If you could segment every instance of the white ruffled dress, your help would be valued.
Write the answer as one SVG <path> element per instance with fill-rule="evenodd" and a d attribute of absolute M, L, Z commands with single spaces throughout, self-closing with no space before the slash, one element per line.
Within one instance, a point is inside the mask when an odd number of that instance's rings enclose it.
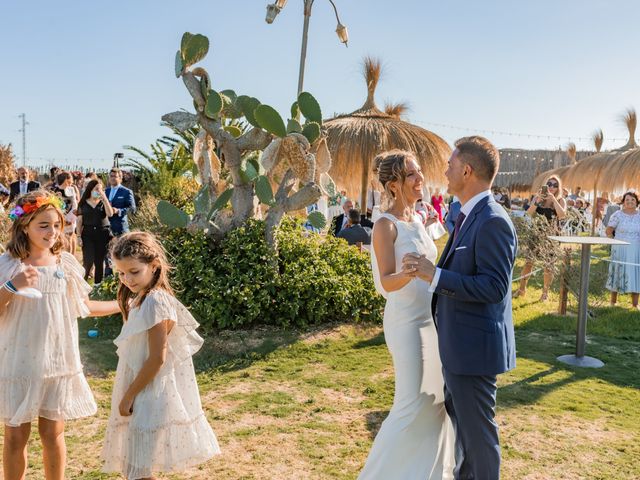
<path fill-rule="evenodd" d="M 204 462 L 220 452 L 219 445 L 202 409 L 192 358 L 202 345 L 204 340 L 195 332 L 199 325 L 190 313 L 177 299 L 162 290 L 154 290 L 148 294 L 140 306 L 131 310 L 119 336 L 114 340 L 119 358 L 112 398 L 112 407 L 106 433 L 102 455 L 105 462 L 104 471 L 120 473 L 131 479 L 149 477 L 158 472 L 174 472 L 184 470 Z M 166 361 L 157 375 L 135 398 L 132 416 L 124 417 L 119 414 L 118 406 L 126 391 L 137 375 L 148 357 L 148 330 L 165 319 L 175 322 L 169 334 Z"/>
<path fill-rule="evenodd" d="M 37 287 L 43 294 L 42 299 L 31 299 L 16 295 L 0 315 L 0 417 L 5 424 L 15 427 L 42 417 L 57 421 L 91 416 L 96 413 L 97 407 L 84 375 L 79 350 L 77 319 L 90 313 L 84 302 L 92 288 L 83 280 L 84 270 L 71 254 L 64 252 L 60 256 L 60 265 L 36 267 L 40 275 Z M 5 283 L 22 270 L 22 262 L 5 252 L 0 257 L 0 284 Z"/>

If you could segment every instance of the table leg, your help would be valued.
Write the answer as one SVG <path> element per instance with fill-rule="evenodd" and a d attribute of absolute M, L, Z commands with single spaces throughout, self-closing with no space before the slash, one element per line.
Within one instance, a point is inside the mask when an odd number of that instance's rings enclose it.
<path fill-rule="evenodd" d="M 578 313 L 577 331 L 576 340 L 576 357 L 583 357 L 585 353 L 587 319 L 588 309 L 588 292 L 590 268 L 590 262 L 591 244 L 583 244 L 582 247 L 580 275 L 580 289 Z"/>
<path fill-rule="evenodd" d="M 564 355 L 557 358 L 560 362 L 575 366 L 597 368 L 604 366 L 604 363 L 596 358 L 585 356 L 586 334 L 588 307 L 588 293 L 590 266 L 590 261 L 591 245 L 586 243 L 582 245 L 580 283 L 580 294 L 578 312 L 576 340 L 576 355 Z"/>

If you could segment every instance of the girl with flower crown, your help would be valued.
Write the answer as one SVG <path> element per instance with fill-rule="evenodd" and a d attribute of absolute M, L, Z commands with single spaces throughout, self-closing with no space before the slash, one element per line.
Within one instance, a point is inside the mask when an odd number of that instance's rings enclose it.
<path fill-rule="evenodd" d="M 8 215 L 13 221 L 6 251 L 0 258 L 0 418 L 5 425 L 3 456 L 4 478 L 8 480 L 20 480 L 25 478 L 27 462 L 27 444 L 31 429 L 31 422 L 37 419 L 42 444 L 45 475 L 47 480 L 63 480 L 67 450 L 64 438 L 64 421 L 93 415 L 98 409 L 83 373 L 78 344 L 78 317 L 110 315 L 121 311 L 116 301 L 102 302 L 89 300 L 88 295 L 91 289 L 83 279 L 84 270 L 70 253 L 63 251 L 64 228 L 63 203 L 57 196 L 43 190 L 38 190 L 22 196 Z"/>

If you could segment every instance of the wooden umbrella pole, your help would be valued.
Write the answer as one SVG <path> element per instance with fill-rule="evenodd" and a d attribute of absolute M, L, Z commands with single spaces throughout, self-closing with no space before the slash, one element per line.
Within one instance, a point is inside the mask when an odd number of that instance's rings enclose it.
<path fill-rule="evenodd" d="M 598 211 L 597 198 L 597 183 L 598 182 L 594 183 L 593 194 L 592 218 L 591 236 L 595 236 L 596 224 Z"/>
<path fill-rule="evenodd" d="M 560 280 L 560 285 L 558 314 L 563 316 L 567 314 L 568 295 L 569 287 L 568 283 L 569 277 L 570 259 L 571 254 L 570 249 L 563 249 L 564 255 L 563 267 L 562 268 Z"/>
<path fill-rule="evenodd" d="M 361 198 L 360 206 L 361 214 L 366 215 L 367 202 L 369 178 L 370 159 L 366 158 L 368 159 L 364 159 L 363 165 L 363 169 L 361 187 L 361 193 L 360 200 Z"/>

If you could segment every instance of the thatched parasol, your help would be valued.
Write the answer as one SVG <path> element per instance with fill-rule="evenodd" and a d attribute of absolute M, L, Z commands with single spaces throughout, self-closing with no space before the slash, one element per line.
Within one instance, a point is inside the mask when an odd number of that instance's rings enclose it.
<path fill-rule="evenodd" d="M 629 109 L 623 117 L 623 119 L 629 131 L 629 139 L 626 145 L 620 149 L 613 152 L 616 155 L 614 159 L 610 161 L 602 171 L 599 186 L 601 190 L 614 191 L 625 190 L 629 188 L 636 188 L 640 187 L 640 149 L 635 141 L 635 132 L 637 124 L 637 118 L 635 110 Z"/>
<path fill-rule="evenodd" d="M 537 192 L 538 190 L 550 176 L 555 176 L 559 178 L 563 184 L 563 189 L 565 186 L 564 181 L 564 177 L 566 173 L 571 167 L 571 165 L 568 165 L 556 168 L 541 173 L 534 178 L 531 184 L 531 192 Z"/>
<path fill-rule="evenodd" d="M 324 122 L 327 138 L 327 142 L 332 158 L 332 166 L 329 173 L 340 190 L 346 190 L 350 197 L 360 196 L 360 204 L 362 209 L 366 208 L 369 183 L 372 173 L 372 162 L 374 157 L 381 152 L 396 148 L 410 151 L 415 154 L 421 167 L 427 186 L 445 185 L 444 173 L 451 150 L 445 141 L 434 133 L 400 119 L 400 115 L 406 111 L 406 105 L 390 110 L 391 114 L 383 112 L 377 108 L 374 100 L 375 90 L 380 77 L 381 67 L 380 61 L 365 57 L 364 66 L 364 74 L 367 84 L 368 95 L 364 106 L 350 114 L 341 115 Z"/>
<path fill-rule="evenodd" d="M 603 171 L 599 185 L 600 190 L 612 192 L 617 191 L 625 191 L 631 188 L 639 189 L 640 185 L 640 148 L 636 148 L 624 152 L 611 161 Z"/>

